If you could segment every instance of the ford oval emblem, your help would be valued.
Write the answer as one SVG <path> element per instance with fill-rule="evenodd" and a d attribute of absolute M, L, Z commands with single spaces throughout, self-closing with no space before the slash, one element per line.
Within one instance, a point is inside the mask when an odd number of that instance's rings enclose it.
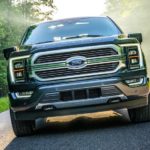
<path fill-rule="evenodd" d="M 86 58 L 82 56 L 74 56 L 76 57 L 72 57 L 66 60 L 67 64 L 67 67 L 70 69 L 79 69 L 84 68 L 87 64 Z"/>

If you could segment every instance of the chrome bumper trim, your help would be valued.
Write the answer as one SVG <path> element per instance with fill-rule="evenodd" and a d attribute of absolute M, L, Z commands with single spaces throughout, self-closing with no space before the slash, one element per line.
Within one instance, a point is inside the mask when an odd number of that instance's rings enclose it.
<path fill-rule="evenodd" d="M 109 96 L 97 98 L 88 99 L 78 100 L 74 100 L 65 102 L 59 101 L 61 102 L 45 103 L 39 103 L 36 107 L 36 108 L 34 109 L 39 110 L 46 106 L 47 108 L 47 106 L 52 107 L 59 109 L 64 108 L 77 107 L 88 106 L 93 105 L 106 104 L 109 100 L 110 99 L 114 98 L 113 99 L 117 98 L 115 99 L 121 99 L 119 100 L 123 101 L 127 100 L 127 97 L 125 95 L 121 94 L 122 95 Z"/>

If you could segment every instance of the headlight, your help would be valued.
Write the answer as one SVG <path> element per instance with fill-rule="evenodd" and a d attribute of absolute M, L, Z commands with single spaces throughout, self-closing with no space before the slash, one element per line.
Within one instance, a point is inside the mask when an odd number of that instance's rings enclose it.
<path fill-rule="evenodd" d="M 10 67 L 9 65 L 10 71 L 11 81 L 14 82 L 24 82 L 26 79 L 26 68 L 27 58 L 29 58 L 29 56 L 21 56 L 23 57 L 11 58 L 10 61 Z"/>
<path fill-rule="evenodd" d="M 127 63 L 128 69 L 137 69 L 143 67 L 143 60 L 142 53 L 141 49 L 140 44 L 126 44 L 124 45 L 119 45 L 124 49 L 126 56 L 127 54 Z"/>
<path fill-rule="evenodd" d="M 129 47 L 128 50 L 128 55 L 131 56 L 137 56 L 138 54 L 138 52 L 137 47 Z"/>
<path fill-rule="evenodd" d="M 16 81 L 20 81 L 21 79 L 23 82 L 25 77 L 24 70 L 15 70 L 14 73 L 15 79 Z"/>
<path fill-rule="evenodd" d="M 14 69 L 20 69 L 24 68 L 25 64 L 25 61 L 23 60 L 20 60 L 13 62 Z"/>
<path fill-rule="evenodd" d="M 133 69 L 138 68 L 140 67 L 140 63 L 139 65 L 140 60 L 138 59 L 140 59 L 139 56 L 139 50 L 137 46 L 130 46 L 132 47 L 127 47 L 128 55 L 129 65 L 129 69 Z"/>
<path fill-rule="evenodd" d="M 25 79 L 25 60 L 16 60 L 18 61 L 14 61 L 13 64 L 14 76 L 16 81 L 24 81 Z"/>
<path fill-rule="evenodd" d="M 130 65 L 137 65 L 138 67 L 139 61 L 139 57 L 132 57 L 128 60 L 130 60 Z"/>

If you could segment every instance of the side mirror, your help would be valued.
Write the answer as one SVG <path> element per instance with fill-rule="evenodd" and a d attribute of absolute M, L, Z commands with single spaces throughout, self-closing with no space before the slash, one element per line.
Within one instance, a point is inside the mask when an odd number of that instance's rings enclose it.
<path fill-rule="evenodd" d="M 15 51 L 16 51 L 16 47 L 10 47 L 12 48 L 7 48 L 3 50 L 3 53 L 6 60 L 8 60 L 10 56 L 11 53 Z"/>
<path fill-rule="evenodd" d="M 143 41 L 142 33 L 131 33 L 133 34 L 128 34 L 128 37 L 131 38 L 136 38 L 141 44 Z"/>

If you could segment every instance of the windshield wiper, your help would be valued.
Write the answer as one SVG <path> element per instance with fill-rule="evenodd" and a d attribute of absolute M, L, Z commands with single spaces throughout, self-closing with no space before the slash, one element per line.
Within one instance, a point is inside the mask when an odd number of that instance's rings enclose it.
<path fill-rule="evenodd" d="M 70 36 L 62 38 L 64 39 L 71 39 L 78 38 L 91 37 L 102 37 L 102 35 L 77 35 L 75 36 Z"/>

